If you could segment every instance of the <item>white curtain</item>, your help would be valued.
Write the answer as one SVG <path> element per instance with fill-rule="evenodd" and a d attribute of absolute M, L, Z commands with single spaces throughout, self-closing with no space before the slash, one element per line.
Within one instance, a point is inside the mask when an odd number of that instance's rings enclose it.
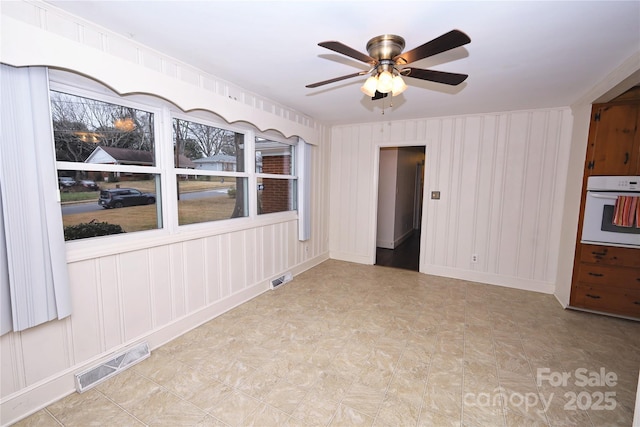
<path fill-rule="evenodd" d="M 62 319 L 70 314 L 71 306 L 61 212 L 58 200 L 57 179 L 49 100 L 47 69 L 40 67 L 15 68 L 0 63 L 1 90 L 0 94 L 1 120 L 0 163 L 0 287 L 1 335 L 11 330 L 20 331 L 57 318 Z"/>
<path fill-rule="evenodd" d="M 311 220 L 310 216 L 311 210 L 311 152 L 312 146 L 299 137 L 297 147 L 298 171 L 297 169 L 298 181 L 298 237 L 299 241 L 305 241 L 311 239 Z"/>

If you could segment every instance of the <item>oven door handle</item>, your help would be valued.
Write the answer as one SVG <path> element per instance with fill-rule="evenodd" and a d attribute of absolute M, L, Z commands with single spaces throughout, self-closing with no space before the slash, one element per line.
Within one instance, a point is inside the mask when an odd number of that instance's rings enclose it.
<path fill-rule="evenodd" d="M 600 199 L 604 199 L 617 200 L 618 196 L 617 196 L 609 194 L 594 193 L 590 192 L 588 193 L 589 197 L 592 197 Z"/>

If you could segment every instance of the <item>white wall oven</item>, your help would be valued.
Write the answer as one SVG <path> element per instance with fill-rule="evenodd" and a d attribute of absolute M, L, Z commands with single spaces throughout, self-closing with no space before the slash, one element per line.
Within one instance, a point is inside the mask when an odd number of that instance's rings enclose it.
<path fill-rule="evenodd" d="M 625 247 L 640 248 L 640 176 L 589 176 L 587 183 L 587 189 L 581 243 Z"/>

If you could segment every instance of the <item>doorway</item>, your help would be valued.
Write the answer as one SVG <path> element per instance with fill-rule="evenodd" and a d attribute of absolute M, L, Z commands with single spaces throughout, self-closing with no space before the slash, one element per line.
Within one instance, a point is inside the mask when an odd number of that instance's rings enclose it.
<path fill-rule="evenodd" d="M 420 245 L 424 182 L 425 146 L 380 147 L 380 158 L 378 175 L 378 205 L 376 244 L 376 265 L 419 271 Z"/>

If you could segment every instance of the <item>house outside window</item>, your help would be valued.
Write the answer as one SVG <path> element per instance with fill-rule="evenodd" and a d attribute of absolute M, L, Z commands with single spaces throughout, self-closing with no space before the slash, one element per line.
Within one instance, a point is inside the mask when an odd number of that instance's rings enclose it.
<path fill-rule="evenodd" d="M 203 170 L 234 172 L 238 169 L 236 164 L 237 160 L 235 155 L 220 154 L 216 154 L 211 156 L 193 160 L 196 169 Z"/>

